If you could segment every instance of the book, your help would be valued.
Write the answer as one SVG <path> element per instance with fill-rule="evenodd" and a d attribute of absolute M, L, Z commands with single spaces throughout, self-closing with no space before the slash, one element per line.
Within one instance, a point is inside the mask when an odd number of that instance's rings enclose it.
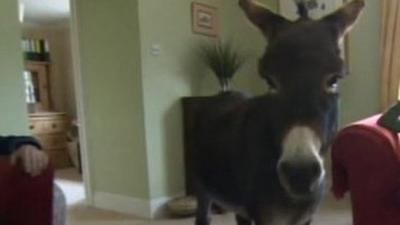
<path fill-rule="evenodd" d="M 24 59 L 28 61 L 41 61 L 46 62 L 50 61 L 50 55 L 49 44 L 48 40 L 44 39 L 39 39 L 25 38 L 21 41 L 21 45 L 23 50 L 24 55 Z"/>

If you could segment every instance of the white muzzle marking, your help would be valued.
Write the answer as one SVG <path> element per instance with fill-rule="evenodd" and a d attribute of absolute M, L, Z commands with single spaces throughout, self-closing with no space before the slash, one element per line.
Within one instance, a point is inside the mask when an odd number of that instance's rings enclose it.
<path fill-rule="evenodd" d="M 317 162 L 319 165 L 321 170 L 321 174 L 311 188 L 318 186 L 322 183 L 326 173 L 324 166 L 323 158 L 319 154 L 322 144 L 320 139 L 313 129 L 309 127 L 305 126 L 296 126 L 291 129 L 283 139 L 282 148 L 282 153 L 278 163 L 278 169 L 282 162 L 291 162 L 295 163 L 308 162 Z M 287 191 L 290 191 L 290 187 L 286 179 L 281 179 L 282 184 Z"/>

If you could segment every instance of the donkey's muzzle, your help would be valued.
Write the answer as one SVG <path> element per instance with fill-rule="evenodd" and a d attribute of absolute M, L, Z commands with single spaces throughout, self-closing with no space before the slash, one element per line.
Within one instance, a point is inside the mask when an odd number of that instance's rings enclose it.
<path fill-rule="evenodd" d="M 281 162 L 278 169 L 279 176 L 282 184 L 289 193 L 298 196 L 303 196 L 308 195 L 314 192 L 319 186 L 321 178 L 323 172 L 321 166 L 318 162 L 292 162 L 289 161 L 285 162 Z"/>

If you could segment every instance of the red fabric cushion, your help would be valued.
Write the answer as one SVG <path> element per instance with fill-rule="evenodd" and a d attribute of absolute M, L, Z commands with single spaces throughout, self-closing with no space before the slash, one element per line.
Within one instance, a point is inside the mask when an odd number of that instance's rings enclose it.
<path fill-rule="evenodd" d="M 343 197 L 346 191 L 350 190 L 353 210 L 354 225 L 400 225 L 400 204 L 399 200 L 400 182 L 400 158 L 399 139 L 397 135 L 375 124 L 380 116 L 378 115 L 348 126 L 340 132 L 332 148 L 333 184 L 333 192 L 338 198 Z"/>
<path fill-rule="evenodd" d="M 53 187 L 53 169 L 50 167 L 39 176 L 33 178 L 24 172 L 19 168 L 15 166 L 10 166 L 8 158 L 2 157 L 0 159 L 0 221 L 7 225 L 51 225 L 52 221 L 52 209 Z"/>

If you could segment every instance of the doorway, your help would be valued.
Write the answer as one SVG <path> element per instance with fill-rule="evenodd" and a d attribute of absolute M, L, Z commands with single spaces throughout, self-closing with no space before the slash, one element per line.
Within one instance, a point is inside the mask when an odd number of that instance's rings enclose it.
<path fill-rule="evenodd" d="M 84 152 L 84 138 L 83 115 L 82 111 L 80 81 L 77 66 L 79 62 L 77 48 L 73 23 L 73 16 L 71 12 L 71 0 L 20 0 L 19 5 L 22 28 L 21 44 L 23 49 L 24 65 L 24 79 L 27 107 L 29 115 L 29 127 L 32 133 L 41 143 L 44 149 L 48 154 L 56 170 L 56 183 L 64 192 L 69 207 L 86 202 L 90 202 L 90 187 L 87 158 Z"/>

